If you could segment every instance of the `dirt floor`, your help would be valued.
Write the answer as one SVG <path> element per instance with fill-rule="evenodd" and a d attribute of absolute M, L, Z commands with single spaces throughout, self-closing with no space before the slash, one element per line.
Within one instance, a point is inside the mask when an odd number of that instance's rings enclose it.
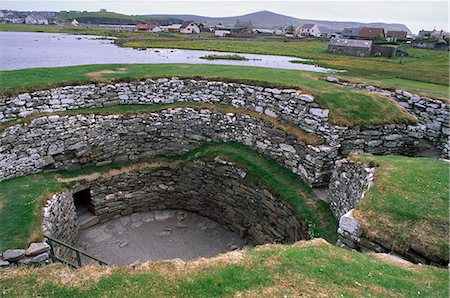
<path fill-rule="evenodd" d="M 136 213 L 93 226 L 81 231 L 75 245 L 109 264 L 128 264 L 140 261 L 171 259 L 175 258 L 188 259 L 193 259 L 201 257 L 211 257 L 221 253 L 243 247 L 245 243 L 237 233 L 226 230 L 223 226 L 210 219 L 191 212 L 172 210 L 163 210 L 150 212 Z"/>

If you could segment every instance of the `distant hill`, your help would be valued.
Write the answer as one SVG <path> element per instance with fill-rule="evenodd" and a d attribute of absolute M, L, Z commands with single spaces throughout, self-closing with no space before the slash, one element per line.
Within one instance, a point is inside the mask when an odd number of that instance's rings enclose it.
<path fill-rule="evenodd" d="M 59 12 L 57 17 L 61 20 L 71 21 L 71 20 L 75 19 L 80 22 L 86 24 L 105 24 L 132 25 L 140 23 L 156 23 L 160 25 L 166 25 L 174 23 L 178 23 L 183 22 L 183 19 L 172 17 L 167 16 L 162 17 L 154 16 L 138 16 L 128 15 L 111 12 Z"/>
<path fill-rule="evenodd" d="M 254 26 L 258 28 L 268 28 L 266 29 L 280 28 L 291 24 L 295 26 L 302 25 L 308 23 L 316 23 L 322 31 L 341 31 L 345 28 L 350 27 L 382 27 L 386 30 L 404 30 L 411 34 L 411 32 L 407 26 L 403 24 L 370 23 L 351 22 L 343 21 L 330 21 L 318 20 L 300 19 L 275 13 L 268 11 L 260 11 L 257 12 L 239 16 L 223 17 L 212 17 L 193 15 L 147 15 L 144 17 L 156 17 L 175 18 L 185 20 L 192 20 L 196 22 L 222 22 L 224 25 L 229 26 L 234 25 L 237 20 L 244 23 L 251 19 Z"/>

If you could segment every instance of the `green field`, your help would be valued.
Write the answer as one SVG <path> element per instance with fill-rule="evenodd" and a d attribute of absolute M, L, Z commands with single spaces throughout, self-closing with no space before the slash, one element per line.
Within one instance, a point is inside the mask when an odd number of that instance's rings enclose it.
<path fill-rule="evenodd" d="M 25 270 L 6 271 L 0 275 L 0 288 L 6 297 L 133 297 L 367 297 L 448 297 L 448 270 L 435 268 L 429 266 L 407 265 L 384 260 L 374 255 L 356 253 L 332 246 L 319 240 L 308 242 L 299 242 L 293 245 L 269 245 L 250 250 L 230 253 L 213 259 L 185 262 L 157 262 L 137 265 L 110 267 L 88 267 L 74 271 L 59 265 L 54 265 Z"/>
<path fill-rule="evenodd" d="M 408 48 L 407 51 L 412 58 L 407 59 L 399 57 L 389 59 L 381 57 L 357 57 L 331 54 L 327 53 L 327 41 L 277 42 L 237 41 L 218 40 L 168 41 L 157 41 L 131 41 L 124 44 L 124 46 L 139 48 L 151 47 L 156 48 L 174 48 L 204 50 L 230 52 L 264 54 L 290 56 L 300 58 L 312 59 L 314 64 L 329 68 L 347 70 L 346 73 L 339 74 L 343 79 L 360 81 L 365 80 L 370 80 L 381 87 L 390 88 L 394 87 L 409 90 L 412 86 L 415 92 L 446 98 L 449 96 L 449 56 L 447 51 L 433 51 Z M 416 86 L 415 82 L 429 83 Z"/>
<path fill-rule="evenodd" d="M 396 156 L 389 156 L 353 155 L 351 159 L 373 166 L 377 166 L 375 174 L 375 184 L 365 195 L 363 200 L 356 206 L 355 217 L 362 222 L 367 235 L 371 239 L 379 239 L 392 243 L 394 251 L 402 253 L 414 242 L 426 252 L 448 260 L 449 244 L 448 238 L 449 232 L 449 183 L 450 179 L 448 162 L 430 158 L 412 158 Z"/>
<path fill-rule="evenodd" d="M 351 89 L 328 83 L 324 81 L 325 75 L 321 76 L 302 71 L 274 69 L 257 67 L 214 65 L 160 64 L 149 64 L 145 65 L 131 64 L 127 65 L 94 65 L 52 68 L 43 68 L 8 71 L 0 71 L 0 96 L 6 97 L 16 95 L 20 93 L 51 88 L 52 87 L 102 81 L 118 80 L 127 81 L 135 79 L 169 77 L 194 78 L 212 79 L 247 83 L 265 86 L 300 89 L 305 93 L 313 94 L 320 106 L 330 109 L 330 122 L 344 126 L 375 125 L 397 123 L 416 123 L 415 118 L 387 98 L 363 91 Z"/>
<path fill-rule="evenodd" d="M 206 159 L 220 156 L 236 163 L 248 172 L 249 178 L 269 189 L 293 206 L 298 213 L 310 226 L 313 236 L 323 238 L 335 243 L 337 225 L 327 204 L 316 199 L 310 188 L 296 175 L 274 161 L 262 156 L 248 147 L 234 143 L 217 143 L 215 144 L 205 145 L 182 156 L 168 157 L 162 157 L 157 161 L 187 161 L 201 158 Z M 48 198 L 50 194 L 69 186 L 70 183 L 57 182 L 55 178 L 60 177 L 68 178 L 95 172 L 101 173 L 114 168 L 121 168 L 131 163 L 119 163 L 100 167 L 90 167 L 77 170 L 37 174 L 20 177 L 0 182 L 0 227 L 0 251 L 14 247 L 24 247 L 31 241 L 37 240 L 41 237 L 40 230 L 41 209 Z M 134 163 L 149 162 L 156 160 L 141 160 Z M 15 217 L 7 216 L 14 213 Z"/>
<path fill-rule="evenodd" d="M 119 37 L 118 44 L 128 47 L 143 48 L 172 48 L 206 50 L 228 52 L 279 55 L 300 58 L 313 59 L 312 63 L 323 67 L 346 70 L 348 72 L 339 74 L 343 79 L 370 84 L 384 88 L 393 89 L 402 89 L 429 96 L 449 100 L 449 57 L 448 52 L 417 49 L 411 47 L 405 48 L 410 57 L 398 57 L 390 59 L 381 57 L 356 57 L 330 54 L 326 52 L 328 41 L 293 41 L 285 38 L 275 37 L 256 37 L 252 39 L 234 40 L 218 40 L 214 38 L 206 41 L 201 35 L 212 35 L 206 32 L 199 35 L 172 34 L 156 34 L 137 32 L 128 32 L 94 28 L 47 26 L 38 26 L 7 24 L 0 24 L 0 31 L 22 31 L 85 34 Z M 72 19 L 72 15 L 68 14 L 67 19 Z M 134 16 L 127 16 L 134 20 Z"/>

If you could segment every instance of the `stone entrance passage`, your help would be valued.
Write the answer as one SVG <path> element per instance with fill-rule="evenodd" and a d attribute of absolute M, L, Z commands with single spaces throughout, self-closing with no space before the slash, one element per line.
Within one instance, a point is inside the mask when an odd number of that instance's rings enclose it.
<path fill-rule="evenodd" d="M 203 257 L 211 257 L 224 252 L 241 248 L 245 245 L 250 245 L 240 238 L 238 233 L 227 230 L 221 225 L 210 219 L 196 213 L 179 210 L 160 210 L 133 214 L 92 226 L 80 232 L 75 245 L 76 246 L 110 264 L 128 264 L 141 261 L 171 259 L 175 258 L 188 259 Z"/>
<path fill-rule="evenodd" d="M 73 198 L 76 212 L 78 220 L 78 227 L 81 229 L 85 229 L 98 223 L 99 223 L 99 219 L 94 212 L 95 208 L 92 201 L 91 192 L 90 188 L 86 188 L 73 193 Z"/>

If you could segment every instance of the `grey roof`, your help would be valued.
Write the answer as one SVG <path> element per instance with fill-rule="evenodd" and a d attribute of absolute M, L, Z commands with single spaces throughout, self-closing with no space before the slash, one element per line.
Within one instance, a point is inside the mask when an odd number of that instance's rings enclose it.
<path fill-rule="evenodd" d="M 47 20 L 47 18 L 43 16 L 39 15 L 29 15 L 29 17 L 31 17 L 35 19 L 36 20 Z"/>
<path fill-rule="evenodd" d="M 189 24 L 194 23 L 192 24 L 198 25 L 193 21 L 186 21 L 181 25 L 180 29 L 186 28 Z"/>
<path fill-rule="evenodd" d="M 358 36 L 360 32 L 363 29 L 359 27 L 354 27 L 352 28 L 344 28 L 343 31 L 343 35 L 352 36 Z"/>
<path fill-rule="evenodd" d="M 305 29 L 310 29 L 314 27 L 316 25 L 314 24 L 305 24 L 300 28 Z"/>
<path fill-rule="evenodd" d="M 329 43 L 329 45 L 336 46 L 356 47 L 361 48 L 370 48 L 372 44 L 372 41 L 366 40 L 356 40 L 350 39 L 336 38 L 332 38 Z"/>

